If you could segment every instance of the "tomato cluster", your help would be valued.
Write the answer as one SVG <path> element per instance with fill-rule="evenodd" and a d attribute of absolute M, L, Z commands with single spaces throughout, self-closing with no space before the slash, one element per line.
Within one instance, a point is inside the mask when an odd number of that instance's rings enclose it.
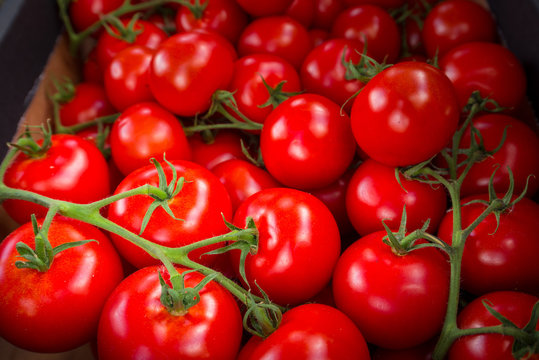
<path fill-rule="evenodd" d="M 539 185 L 539 136 L 524 115 L 526 80 L 520 60 L 498 42 L 494 20 L 487 8 L 470 0 L 180 0 L 160 1 L 76 0 L 58 1 L 70 38 L 87 45 L 80 52 L 82 81 L 60 85 L 52 99 L 56 114 L 52 126 L 36 141 L 29 132 L 14 144 L 1 169 L 0 198 L 5 210 L 20 226 L 0 243 L 0 336 L 19 347 L 38 352 L 61 352 L 95 341 L 98 359 L 379 359 L 422 358 L 477 359 L 537 356 L 537 317 L 532 309 L 539 299 L 539 243 L 533 231 L 539 227 L 539 205 L 535 198 Z"/>

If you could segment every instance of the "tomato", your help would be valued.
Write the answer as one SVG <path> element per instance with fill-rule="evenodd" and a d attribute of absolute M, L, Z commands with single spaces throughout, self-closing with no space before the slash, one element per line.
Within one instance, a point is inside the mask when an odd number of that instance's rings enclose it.
<path fill-rule="evenodd" d="M 69 2 L 69 17 L 76 31 L 83 31 L 94 23 L 100 20 L 101 16 L 110 12 L 120 7 L 124 2 L 124 0 L 78 0 Z"/>
<path fill-rule="evenodd" d="M 273 109 L 272 105 L 262 107 L 268 100 L 270 95 L 263 81 L 272 88 L 276 88 L 279 83 L 286 81 L 282 88 L 283 92 L 291 93 L 300 92 L 302 88 L 297 70 L 288 62 L 279 56 L 268 54 L 255 54 L 245 56 L 237 60 L 234 65 L 234 74 L 231 82 L 229 86 L 230 91 L 233 92 L 239 111 L 244 115 L 251 120 L 262 124 Z M 233 114 L 232 110 L 228 110 Z"/>
<path fill-rule="evenodd" d="M 232 295 L 218 284 L 212 281 L 205 285 L 200 292 L 200 302 L 187 310 L 182 314 L 171 314 L 160 302 L 161 288 L 157 272 L 166 272 L 163 266 L 152 266 L 138 270 L 121 282 L 108 299 L 102 314 L 99 324 L 97 343 L 99 359 L 126 359 L 130 358 L 161 359 L 234 359 L 239 349 L 242 333 L 242 318 L 236 302 Z M 192 272 L 185 275 L 185 287 L 195 287 L 204 277 L 198 273 Z M 179 268 L 180 273 L 186 270 Z"/>
<path fill-rule="evenodd" d="M 236 55 L 230 43 L 224 38 L 216 34 L 192 31 L 180 33 L 172 36 L 161 44 L 154 55 L 150 69 L 150 89 L 156 100 L 163 106 L 177 115 L 184 116 L 194 116 L 208 110 L 213 93 L 219 89 L 226 89 L 232 77 L 233 65 Z"/>
<path fill-rule="evenodd" d="M 294 0 L 236 0 L 237 3 L 249 14 L 255 17 L 259 17 L 275 15 L 283 14 L 293 1 Z"/>
<path fill-rule="evenodd" d="M 384 164 L 392 166 L 403 166 L 415 164 L 428 160 L 439 152 L 449 143 L 458 124 L 460 110 L 453 85 L 441 71 L 430 65 L 420 62 L 410 61 L 396 64 L 381 72 L 368 82 L 354 101 L 351 114 L 351 124 L 358 145 L 368 156 Z"/>
<path fill-rule="evenodd" d="M 329 39 L 329 32 L 325 30 L 313 28 L 314 29 L 309 29 L 309 36 L 310 36 L 313 47 L 313 49 L 318 46 L 322 44 L 324 42 Z"/>
<path fill-rule="evenodd" d="M 292 97 L 279 105 L 268 117 L 261 132 L 260 148 L 264 163 L 270 174 L 281 183 L 287 186 L 302 189 L 312 189 L 324 187 L 336 181 L 346 170 L 355 155 L 356 147 L 350 127 L 349 116 L 342 112 L 337 104 L 322 96 L 314 94 L 300 94 Z"/>
<path fill-rule="evenodd" d="M 126 175 L 139 168 L 150 164 L 150 158 L 162 159 L 165 153 L 168 160 L 184 159 L 182 160 L 191 160 L 191 151 L 181 124 L 176 117 L 158 104 L 151 102 L 134 104 L 124 110 L 118 119 L 114 123 L 110 135 L 111 152 L 112 158 L 122 173 Z"/>
<path fill-rule="evenodd" d="M 82 75 L 84 82 L 95 83 L 103 86 L 104 80 L 103 71 L 97 62 L 96 48 L 94 47 L 90 52 L 83 62 L 82 67 Z"/>
<path fill-rule="evenodd" d="M 88 82 L 82 82 L 75 85 L 73 96 L 67 101 L 60 104 L 59 117 L 62 125 L 69 126 L 86 123 L 96 119 L 96 118 L 113 114 L 116 112 L 114 107 L 112 106 L 102 85 Z"/>
<path fill-rule="evenodd" d="M 523 199 L 502 213 L 498 225 L 494 214 L 490 215 L 479 224 L 471 233 L 466 240 L 461 267 L 462 277 L 462 288 L 473 294 L 480 295 L 488 292 L 500 290 L 517 290 L 539 294 L 539 265 L 534 256 L 539 250 L 539 243 L 534 235 L 539 224 L 539 204 L 527 198 Z M 463 206 L 461 212 L 463 229 L 468 226 L 485 210 L 486 205 L 477 203 Z M 452 239 L 453 212 L 448 212 L 440 224 L 438 236 L 451 245 Z M 488 200 L 488 195 L 463 198 L 462 203 L 465 204 L 474 199 Z"/>
<path fill-rule="evenodd" d="M 311 48 L 311 42 L 306 28 L 297 21 L 290 17 L 286 16 L 270 16 L 256 19 L 249 23 L 240 36 L 237 46 L 238 52 L 240 56 L 244 56 L 257 53 L 273 54 L 281 57 L 289 62 L 297 69 L 300 67 L 305 57 Z"/>
<path fill-rule="evenodd" d="M 389 9 L 393 8 L 397 8 L 405 4 L 407 0 L 344 0 L 344 3 L 348 6 L 353 6 L 365 4 L 370 4 L 378 6 Z"/>
<path fill-rule="evenodd" d="M 175 216 L 181 220 L 175 220 L 160 207 L 154 211 L 149 222 L 141 236 L 157 244 L 172 247 L 177 247 L 229 232 L 222 218 L 232 219 L 230 198 L 224 185 L 220 183 L 219 179 L 208 170 L 192 162 L 183 160 L 170 161 L 176 170 L 178 178 L 183 177 L 185 181 L 181 190 L 175 197 L 168 201 L 168 205 Z M 143 219 L 146 212 L 153 201 L 153 197 L 140 195 L 131 197 L 114 202 L 109 209 L 108 218 L 117 224 L 137 234 L 140 232 Z M 159 263 L 143 250 L 117 234 L 111 234 L 112 239 L 121 255 L 129 262 L 138 268 Z M 115 191 L 116 194 L 147 184 L 155 186 L 159 185 L 158 172 L 153 164 L 138 169 L 126 176 Z M 219 244 L 198 249 L 190 253 L 190 259 L 208 265 L 212 262 L 212 256 L 200 256 L 204 253 L 219 248 Z M 172 170 L 166 163 L 162 164 L 168 183 L 172 178 Z"/>
<path fill-rule="evenodd" d="M 205 139 L 199 132 L 189 137 L 188 141 L 192 151 L 192 161 L 201 165 L 210 170 L 211 170 L 220 163 L 228 160 L 235 159 L 247 160 L 246 156 L 243 152 L 242 145 L 242 141 L 246 147 L 248 145 L 247 138 L 245 138 L 241 132 L 234 130 L 222 130 L 212 135 L 212 139 Z"/>
<path fill-rule="evenodd" d="M 384 231 L 379 231 L 360 238 L 344 251 L 338 261 L 333 274 L 333 293 L 337 307 L 353 320 L 369 343 L 385 348 L 400 349 L 418 345 L 434 337 L 441 329 L 445 315 L 449 283 L 449 267 L 445 257 L 439 250 L 432 248 L 421 248 L 400 256 L 393 252 L 391 247 L 382 241 L 383 237 L 388 234 Z"/>
<path fill-rule="evenodd" d="M 235 44 L 244 27 L 247 25 L 248 21 L 247 15 L 235 0 L 207 0 L 201 2 L 201 6 L 205 6 L 200 17 L 196 17 L 190 9 L 186 6 L 180 7 L 176 15 L 175 21 L 178 32 L 185 31 L 190 31 L 199 29 L 204 30 L 214 31 L 225 37 L 233 44 Z M 190 3 L 195 4 L 197 0 L 191 0 Z"/>
<path fill-rule="evenodd" d="M 234 225 L 244 228 L 248 217 L 252 217 L 259 232 L 259 245 L 256 255 L 248 254 L 245 263 L 245 273 L 251 289 L 255 293 L 259 293 L 256 283 L 264 290 L 272 301 L 284 305 L 294 305 L 304 302 L 319 292 L 329 282 L 333 268 L 340 252 L 340 237 L 337 225 L 330 211 L 320 200 L 310 194 L 297 190 L 285 188 L 274 188 L 260 191 L 246 199 L 239 207 L 234 216 Z M 231 254 L 235 270 L 239 273 L 239 253 L 233 250 Z"/>
<path fill-rule="evenodd" d="M 539 299 L 539 298 L 525 293 L 510 291 L 501 291 L 489 293 L 477 298 L 467 305 L 459 314 L 457 319 L 459 328 L 464 329 L 500 325 L 500 321 L 493 316 L 482 303 L 486 300 L 492 308 L 508 319 L 521 329 L 529 322 L 533 306 Z M 484 359 L 509 360 L 515 359 L 512 354 L 513 337 L 499 334 L 480 334 L 482 335 L 465 336 L 458 339 L 451 348 L 448 355 L 448 360 L 480 360 Z M 526 359 L 535 360 L 539 358 L 536 354 Z M 534 329 L 539 330 L 539 325 Z"/>
<path fill-rule="evenodd" d="M 361 50 L 366 42 L 369 55 L 379 62 L 394 63 L 397 59 L 399 55 L 401 38 L 399 29 L 395 21 L 387 11 L 380 7 L 372 5 L 357 5 L 359 6 L 350 7 L 340 13 L 335 20 L 333 24 L 331 33 L 333 37 L 352 39 L 359 41 L 362 45 Z"/>
<path fill-rule="evenodd" d="M 146 47 L 136 45 L 127 48 L 119 52 L 111 61 L 105 71 L 104 76 L 104 84 L 107 96 L 109 100 L 118 111 L 123 111 L 128 107 L 137 103 L 155 100 L 154 99 L 149 87 L 149 69 L 153 55 L 153 50 Z"/>
<path fill-rule="evenodd" d="M 88 203 L 102 199 L 110 194 L 108 165 L 100 150 L 91 142 L 75 135 L 66 135 L 58 134 L 52 136 L 51 145 L 44 153 L 33 156 L 28 156 L 21 152 L 15 158 L 7 169 L 4 179 L 5 186 L 31 191 L 51 198 L 78 203 Z M 46 216 L 47 209 L 40 205 L 22 200 L 6 199 L 2 204 L 9 215 L 20 224 L 29 221 L 31 214 L 35 214 L 37 218 Z M 38 144 L 42 144 L 42 140 L 38 140 Z"/>
<path fill-rule="evenodd" d="M 347 359 L 366 360 L 370 359 L 368 347 L 361 333 L 350 319 L 337 309 L 326 305 L 316 304 L 305 304 L 293 308 L 284 314 L 280 326 L 266 339 L 254 336 L 245 345 L 239 355 L 238 360 L 270 359 L 306 359 L 317 358 L 341 360 Z"/>
<path fill-rule="evenodd" d="M 342 63 L 343 55 L 346 62 L 351 61 L 355 64 L 359 64 L 363 48 L 363 44 L 359 41 L 348 39 L 336 38 L 325 41 L 311 50 L 305 59 L 300 70 L 301 80 L 304 87 L 305 91 L 319 94 L 327 97 L 338 104 L 342 106 L 346 103 L 345 110 L 349 112 L 353 103 L 352 98 L 363 86 L 364 84 L 357 80 L 347 80 L 345 76 L 347 71 L 345 67 Z"/>
<path fill-rule="evenodd" d="M 397 231 L 400 224 L 404 205 L 406 207 L 407 221 L 407 229 L 411 231 L 422 228 L 426 221 L 430 219 L 429 232 L 435 232 L 445 212 L 447 204 L 446 193 L 441 185 L 437 186 L 413 180 L 406 179 L 404 175 L 400 174 L 400 185 L 395 175 L 395 168 L 381 164 L 369 158 L 358 167 L 351 179 L 346 194 L 346 206 L 350 219 L 356 230 L 361 236 L 384 229 L 382 221 L 391 229 Z"/>
<path fill-rule="evenodd" d="M 314 6 L 315 0 L 293 0 L 289 7 L 287 9 L 285 14 L 296 20 L 301 23 L 304 27 L 308 29 L 311 25 L 313 21 L 314 17 Z"/>
<path fill-rule="evenodd" d="M 436 55 L 440 57 L 449 50 L 461 44 L 475 41 L 494 42 L 497 37 L 495 22 L 490 12 L 481 5 L 475 2 L 467 0 L 448 0 L 438 4 L 429 12 L 424 21 L 422 33 L 423 40 L 427 54 L 431 59 Z"/>
<path fill-rule="evenodd" d="M 336 18 L 339 14 L 342 11 L 347 7 L 342 0 L 314 0 L 314 17 L 312 27 L 326 30 L 330 30 Z"/>
<path fill-rule="evenodd" d="M 35 245 L 32 223 L 26 223 L 15 230 L 4 239 L 0 245 L 0 287 L 2 295 L 0 302 L 0 336 L 17 346 L 35 352 L 62 352 L 76 348 L 90 341 L 95 335 L 100 314 L 107 298 L 124 276 L 120 258 L 106 235 L 93 226 L 78 221 L 55 218 L 49 228 L 48 239 L 53 247 L 70 242 L 88 240 L 94 241 L 62 251 L 55 255 L 50 268 L 43 272 L 29 268 L 21 269 L 15 267 L 15 262 L 22 259 L 14 246 L 21 241 L 33 249 Z M 40 227 L 43 221 L 38 221 Z"/>
<path fill-rule="evenodd" d="M 484 42 L 470 42 L 458 46 L 452 49 L 439 59 L 439 67 L 449 78 L 457 91 L 460 107 L 464 107 L 473 91 L 479 91 L 480 95 L 496 101 L 502 107 L 512 108 L 518 107 L 525 95 L 526 89 L 526 76 L 522 65 L 518 59 L 511 51 L 499 44 Z"/>
<path fill-rule="evenodd" d="M 219 179 L 226 187 L 231 198 L 233 211 L 234 213 L 240 204 L 250 196 L 264 189 L 279 187 L 281 186 L 268 172 L 245 160 L 237 159 L 231 159 L 220 163 L 211 169 L 212 173 L 216 175 Z"/>
<path fill-rule="evenodd" d="M 405 20 L 403 34 L 404 38 L 403 49 L 401 49 L 401 56 L 404 55 L 409 54 L 409 56 L 414 55 L 425 55 L 425 51 L 421 25 L 420 21 L 415 20 L 415 19 L 410 17 Z"/>

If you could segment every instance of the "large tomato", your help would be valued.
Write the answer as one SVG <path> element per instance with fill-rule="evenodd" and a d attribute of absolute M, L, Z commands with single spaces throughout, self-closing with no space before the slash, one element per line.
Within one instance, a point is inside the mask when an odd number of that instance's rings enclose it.
<path fill-rule="evenodd" d="M 368 156 L 384 164 L 394 166 L 406 166 L 428 160 L 444 148 L 450 141 L 457 127 L 460 109 L 454 88 L 448 78 L 439 70 L 432 66 L 421 62 L 409 61 L 396 64 L 383 71 L 371 79 L 356 98 L 352 107 L 351 118 L 352 127 L 357 143 Z"/>
<path fill-rule="evenodd" d="M 48 231 L 48 239 L 53 247 L 74 241 L 95 240 L 91 242 L 62 251 L 55 255 L 49 269 L 43 272 L 28 268 L 20 269 L 15 266 L 15 261 L 23 260 L 15 248 L 17 243 L 22 242 L 34 249 L 35 245 L 33 227 L 31 223 L 27 223 L 16 229 L 3 240 L 0 246 L 0 290 L 2 294 L 0 301 L 0 336 L 19 347 L 36 352 L 60 352 L 70 350 L 85 344 L 94 338 L 100 314 L 107 298 L 123 277 L 123 271 L 120 259 L 109 238 L 93 226 L 77 221 L 62 219 L 54 219 Z"/>
<path fill-rule="evenodd" d="M 333 276 L 333 292 L 336 305 L 355 322 L 368 342 L 384 348 L 399 349 L 418 345 L 432 338 L 441 330 L 446 311 L 449 283 L 449 266 L 443 254 L 434 248 L 424 248 L 412 251 L 404 255 L 397 255 L 382 239 L 386 235 L 386 231 L 378 231 L 361 238 L 344 251 L 337 263 Z"/>
<path fill-rule="evenodd" d="M 218 284 L 212 281 L 205 285 L 199 293 L 201 302 L 178 314 L 172 314 L 160 301 L 161 289 L 158 273 L 162 273 L 164 279 L 168 276 L 164 267 L 151 266 L 137 271 L 121 282 L 108 299 L 102 314 L 99 324 L 97 343 L 99 359 L 106 360 L 143 358 L 148 359 L 199 359 L 234 360 L 239 349 L 242 333 L 242 319 L 236 300 L 229 292 Z M 204 278 L 199 273 L 193 272 L 185 275 L 185 286 L 193 288 Z M 179 269 L 183 273 L 186 269 Z"/>
<path fill-rule="evenodd" d="M 283 188 L 274 188 L 260 191 L 246 199 L 237 210 L 234 216 L 234 224 L 239 227 L 246 227 L 248 217 L 252 217 L 260 234 L 257 254 L 247 256 L 245 263 L 245 272 L 250 287 L 254 293 L 259 293 L 258 285 L 264 290 L 272 301 L 284 305 L 298 304 L 307 300 L 319 292 L 328 282 L 340 252 L 340 237 L 337 225 L 331 213 L 323 203 L 312 195 L 298 190 Z M 236 272 L 239 266 L 239 252 L 235 251 L 231 253 Z"/>

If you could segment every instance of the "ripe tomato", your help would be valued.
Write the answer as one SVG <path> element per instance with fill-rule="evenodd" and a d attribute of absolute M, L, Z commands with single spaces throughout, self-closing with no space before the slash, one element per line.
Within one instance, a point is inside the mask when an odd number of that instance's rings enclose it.
<path fill-rule="evenodd" d="M 350 180 L 346 195 L 346 206 L 350 220 L 359 234 L 364 235 L 384 229 L 382 221 L 392 230 L 399 230 L 404 205 L 406 206 L 407 220 L 407 230 L 412 231 L 421 228 L 426 221 L 430 219 L 429 232 L 435 232 L 445 212 L 447 204 L 446 193 L 441 185 L 437 186 L 406 179 L 401 173 L 400 177 L 401 185 L 397 180 L 394 167 L 386 166 L 369 158 L 359 166 Z"/>
<path fill-rule="evenodd" d="M 127 108 L 114 123 L 110 135 L 110 142 L 112 159 L 122 173 L 126 175 L 139 168 L 149 164 L 151 158 L 163 159 L 163 153 L 170 160 L 182 159 L 191 160 L 191 151 L 181 124 L 176 117 L 156 103 L 147 102 L 136 104 Z"/>
<path fill-rule="evenodd" d="M 124 2 L 124 0 L 78 0 L 69 2 L 69 17 L 75 29 L 80 32 L 84 30 L 94 23 L 100 20 L 101 16 L 110 12 L 120 7 Z"/>
<path fill-rule="evenodd" d="M 525 293 L 510 291 L 501 291 L 489 293 L 475 299 L 464 308 L 459 314 L 457 319 L 459 328 L 473 328 L 489 326 L 500 325 L 500 321 L 493 316 L 483 304 L 483 301 L 487 301 L 489 305 L 520 328 L 524 327 L 529 321 L 531 316 L 532 308 L 539 298 Z M 480 334 L 482 335 L 465 336 L 458 339 L 451 348 L 448 355 L 448 360 L 485 360 L 489 359 L 504 360 L 510 360 L 514 359 L 512 353 L 513 337 L 499 334 Z M 539 358 L 536 354 L 526 359 L 535 360 Z M 539 330 L 539 325 L 537 325 L 535 330 Z"/>
<path fill-rule="evenodd" d="M 313 21 L 314 17 L 314 6 L 315 0 L 293 0 L 289 7 L 287 9 L 285 13 L 287 15 L 301 23 L 306 29 L 309 29 Z"/>
<path fill-rule="evenodd" d="M 243 56 L 258 53 L 263 53 L 276 55 L 281 57 L 289 62 L 298 70 L 311 47 L 311 42 L 306 28 L 297 21 L 292 18 L 284 16 L 274 16 L 259 18 L 254 20 L 250 23 L 246 27 L 240 36 L 237 46 L 239 55 Z"/>
<path fill-rule="evenodd" d="M 212 281 L 205 285 L 200 292 L 200 302 L 180 314 L 172 314 L 160 302 L 161 287 L 157 273 L 167 271 L 161 266 L 151 266 L 139 270 L 122 281 L 108 299 L 100 319 L 97 337 L 97 344 L 99 359 L 105 360 L 134 358 L 159 359 L 234 359 L 239 349 L 242 333 L 242 318 L 236 301 L 230 293 L 218 284 Z M 193 288 L 204 278 L 198 273 L 192 272 L 185 275 L 185 286 Z M 181 273 L 187 269 L 178 269 Z"/>
<path fill-rule="evenodd" d="M 283 14 L 286 10 L 291 4 L 293 0 L 236 0 L 237 3 L 249 14 L 255 17 L 259 17 L 275 15 Z"/>
<path fill-rule="evenodd" d="M 213 93 L 219 89 L 226 89 L 232 77 L 233 65 L 236 55 L 232 46 L 226 39 L 217 34 L 191 31 L 179 33 L 172 36 L 161 44 L 154 55 L 150 69 L 150 88 L 156 100 L 163 106 L 176 115 L 185 116 L 194 116 L 208 110 Z"/>
<path fill-rule="evenodd" d="M 110 115 L 116 113 L 115 109 L 111 104 L 109 99 L 103 86 L 99 84 L 87 82 L 80 82 L 75 87 L 73 97 L 69 100 L 60 104 L 59 117 L 62 125 L 69 126 L 86 123 L 100 117 Z"/>
<path fill-rule="evenodd" d="M 110 194 L 108 164 L 99 149 L 91 142 L 75 135 L 56 134 L 52 136 L 51 145 L 44 153 L 31 156 L 19 153 L 7 169 L 4 180 L 6 186 L 30 191 L 56 199 L 79 203 L 88 203 L 102 199 Z M 9 215 L 20 224 L 29 221 L 31 214 L 35 214 L 37 218 L 46 216 L 46 207 L 22 200 L 6 199 L 2 204 Z M 38 144 L 42 144 L 42 140 L 38 140 Z"/>
<path fill-rule="evenodd" d="M 312 27 L 330 31 L 333 24 L 337 16 L 347 7 L 342 0 L 314 0 L 314 17 Z"/>
<path fill-rule="evenodd" d="M 494 213 L 490 215 L 479 224 L 471 233 L 466 240 L 461 267 L 462 277 L 462 288 L 473 294 L 480 295 L 488 292 L 502 290 L 518 290 L 539 295 L 539 264 L 535 259 L 539 249 L 539 243 L 534 235 L 539 224 L 539 204 L 527 198 L 523 199 L 500 215 L 500 221 L 498 226 Z M 476 203 L 461 207 L 462 227 L 467 227 L 485 210 L 486 205 Z M 440 224 L 438 236 L 451 245 L 452 241 L 453 212 L 448 212 Z M 474 199 L 488 200 L 488 195 L 464 198 L 461 203 L 465 204 Z"/>
<path fill-rule="evenodd" d="M 293 308 L 284 313 L 281 324 L 266 340 L 256 336 L 251 337 L 239 354 L 238 360 L 273 359 L 290 360 L 318 358 L 341 360 L 349 359 L 362 360 L 370 359 L 368 347 L 361 333 L 351 320 L 338 310 L 330 306 L 319 304 L 305 304 Z"/>
<path fill-rule="evenodd" d="M 403 166 L 415 164 L 428 160 L 445 147 L 451 139 L 458 123 L 460 110 L 455 91 L 451 83 L 441 71 L 432 66 L 421 62 L 409 61 L 396 64 L 378 74 L 368 82 L 354 101 L 351 114 L 352 128 L 358 145 L 370 157 L 384 164 L 392 166 Z"/>
<path fill-rule="evenodd" d="M 96 240 L 91 242 L 62 251 L 55 255 L 50 268 L 44 272 L 26 268 L 22 269 L 15 267 L 15 262 L 22 259 L 14 247 L 20 241 L 34 249 L 35 245 L 32 223 L 26 223 L 15 230 L 4 239 L 0 246 L 0 290 L 2 294 L 0 301 L 0 336 L 17 346 L 35 352 L 62 352 L 81 346 L 94 338 L 100 314 L 107 298 L 123 277 L 123 269 L 118 255 L 107 236 L 93 226 L 72 220 L 55 218 L 52 223 L 48 233 L 48 239 L 53 247 L 73 241 Z"/>
<path fill-rule="evenodd" d="M 349 117 L 345 113 L 341 114 L 340 107 L 335 103 L 325 97 L 314 94 L 300 94 L 292 97 L 282 103 L 267 117 L 260 135 L 261 153 L 266 167 L 270 174 L 284 185 L 300 189 L 312 189 L 324 187 L 336 181 L 346 170 L 355 155 L 356 147 L 350 127 Z"/>
<path fill-rule="evenodd" d="M 247 255 L 245 263 L 245 271 L 251 290 L 258 294 L 258 285 L 264 290 L 272 301 L 284 305 L 288 304 L 292 305 L 304 302 L 322 290 L 330 279 L 333 268 L 340 252 L 340 237 L 337 225 L 331 213 L 323 203 L 312 195 L 298 190 L 283 188 L 274 188 L 260 191 L 246 199 L 239 207 L 234 216 L 234 224 L 239 227 L 245 227 L 247 217 L 252 217 L 259 231 L 259 241 L 258 252 L 254 255 Z M 239 273 L 239 252 L 231 251 L 235 270 Z"/>
<path fill-rule="evenodd" d="M 495 22 L 490 12 L 480 4 L 469 0 L 448 0 L 438 4 L 429 12 L 424 21 L 422 33 L 423 40 L 427 54 L 431 59 L 436 55 L 440 57 L 449 50 L 463 43 L 475 41 L 494 42 L 497 36 Z"/>
<path fill-rule="evenodd" d="M 247 145 L 247 140 L 240 131 L 233 130 L 221 130 L 214 134 L 212 138 L 208 140 L 198 133 L 193 135 L 188 138 L 189 144 L 192 151 L 192 161 L 203 166 L 208 169 L 211 170 L 220 163 L 228 160 L 235 159 L 247 160 L 242 148 L 242 141 Z"/>
<path fill-rule="evenodd" d="M 166 246 L 177 247 L 229 232 L 223 220 L 223 215 L 227 220 L 232 217 L 230 198 L 224 185 L 208 170 L 192 162 L 183 160 L 170 161 L 176 170 L 178 178 L 184 177 L 185 181 L 181 190 L 174 198 L 167 202 L 175 217 L 184 220 L 176 220 L 169 215 L 160 207 L 155 210 L 142 236 L 155 243 Z M 140 195 L 131 197 L 115 202 L 109 207 L 108 216 L 111 221 L 137 234 L 140 232 L 143 219 L 146 212 L 153 201 L 153 197 Z M 113 241 L 121 255 L 129 262 L 137 268 L 159 263 L 143 250 L 117 234 L 111 234 Z M 158 173 L 154 165 L 148 165 L 134 171 L 124 178 L 116 190 L 115 194 L 147 184 L 158 186 L 159 182 Z M 192 260 L 206 264 L 210 264 L 213 258 L 209 256 L 200 256 L 204 253 L 215 249 L 222 245 L 216 245 L 195 250 L 189 254 Z M 161 163 L 168 181 L 172 180 L 172 170 L 167 164 Z"/>
<path fill-rule="evenodd" d="M 449 267 L 445 256 L 435 248 L 424 248 L 412 251 L 404 255 L 398 255 L 393 252 L 391 247 L 382 241 L 386 231 L 378 231 L 361 238 L 344 251 L 338 261 L 333 274 L 333 293 L 337 307 L 351 318 L 362 332 L 368 342 L 384 348 L 397 349 L 412 347 L 433 338 L 441 329 L 445 317 L 449 283 Z"/>

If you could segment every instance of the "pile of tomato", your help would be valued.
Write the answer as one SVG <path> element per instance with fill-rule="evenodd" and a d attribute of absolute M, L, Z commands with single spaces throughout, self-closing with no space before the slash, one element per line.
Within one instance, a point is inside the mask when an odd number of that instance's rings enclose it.
<path fill-rule="evenodd" d="M 521 62 L 500 43 L 494 19 L 484 5 L 470 0 L 58 0 L 59 9 L 81 65 L 81 82 L 59 80 L 52 98 L 56 117 L 39 131 L 31 127 L 14 145 L 0 169 L 0 198 L 8 215 L 21 225 L 0 243 L 0 336 L 16 346 L 35 352 L 64 352 L 92 342 L 98 359 L 452 359 L 489 359 L 538 358 L 539 242 L 535 233 L 539 225 L 539 136 L 527 115 L 526 78 Z M 485 333 L 472 329 L 496 326 Z"/>

